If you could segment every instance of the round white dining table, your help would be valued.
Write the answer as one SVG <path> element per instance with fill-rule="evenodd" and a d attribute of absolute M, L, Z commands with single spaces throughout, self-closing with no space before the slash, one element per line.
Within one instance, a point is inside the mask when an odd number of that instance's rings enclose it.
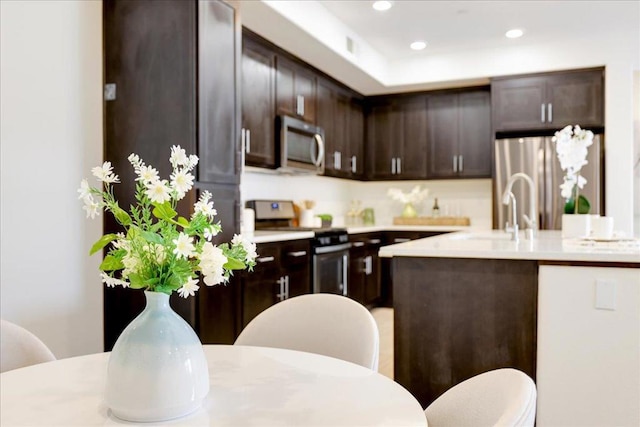
<path fill-rule="evenodd" d="M 208 363 L 210 379 L 210 390 L 201 408 L 189 415 L 161 423 L 146 423 L 141 425 L 224 426 L 427 426 L 427 421 L 419 402 L 404 388 L 392 380 L 364 367 L 345 361 L 315 354 L 274 348 L 220 345 L 205 345 L 204 350 Z M 0 423 L 1 427 L 20 426 L 79 426 L 132 425 L 113 416 L 103 400 L 109 352 L 64 359 L 0 373 Z"/>

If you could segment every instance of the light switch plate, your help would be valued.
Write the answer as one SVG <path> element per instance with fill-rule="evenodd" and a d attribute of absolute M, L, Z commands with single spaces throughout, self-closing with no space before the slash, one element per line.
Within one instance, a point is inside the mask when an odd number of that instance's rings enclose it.
<path fill-rule="evenodd" d="M 616 310 L 616 285 L 615 281 L 609 280 L 604 280 L 596 279 L 596 288 L 595 307 L 596 309 L 611 310 Z"/>

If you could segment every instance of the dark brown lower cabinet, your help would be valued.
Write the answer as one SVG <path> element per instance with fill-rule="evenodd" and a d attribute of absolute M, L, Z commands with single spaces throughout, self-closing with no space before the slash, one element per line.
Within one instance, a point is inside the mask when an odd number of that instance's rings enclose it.
<path fill-rule="evenodd" d="M 348 291 L 348 296 L 364 305 L 369 307 L 379 305 L 381 298 L 380 261 L 378 254 L 378 250 L 382 244 L 382 233 L 371 233 L 350 235 L 350 240 L 352 247 L 349 252 L 350 260 L 349 266 Z"/>
<path fill-rule="evenodd" d="M 243 329 L 253 318 L 268 308 L 283 300 L 311 292 L 310 269 L 311 264 L 309 240 L 296 240 L 282 242 L 266 243 L 258 245 L 257 250 L 258 255 L 257 264 L 253 272 L 242 273 L 242 316 L 241 324 Z"/>
<path fill-rule="evenodd" d="M 535 379 L 536 365 L 537 261 L 521 260 L 505 260 L 395 257 L 392 262 L 394 292 L 394 379 L 406 388 L 426 407 L 448 389 L 477 374 L 498 368 L 509 367 L 518 369 Z"/>

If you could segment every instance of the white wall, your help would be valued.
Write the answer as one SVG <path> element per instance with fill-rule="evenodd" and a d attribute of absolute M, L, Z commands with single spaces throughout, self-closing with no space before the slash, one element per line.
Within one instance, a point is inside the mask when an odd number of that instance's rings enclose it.
<path fill-rule="evenodd" d="M 101 233 L 101 220 L 85 220 L 76 191 L 82 178 L 88 176 L 89 169 L 102 161 L 102 3 L 98 1 L 0 1 L 1 52 L 0 85 L 1 107 L 1 192 L 0 313 L 2 317 L 30 329 L 47 344 L 58 358 L 103 351 L 102 302 L 102 286 L 98 278 L 98 257 L 89 258 L 88 249 Z"/>

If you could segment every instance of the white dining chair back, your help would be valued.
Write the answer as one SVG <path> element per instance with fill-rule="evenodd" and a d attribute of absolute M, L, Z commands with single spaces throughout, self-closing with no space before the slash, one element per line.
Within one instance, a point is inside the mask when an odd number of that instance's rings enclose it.
<path fill-rule="evenodd" d="M 504 368 L 483 373 L 457 384 L 439 397 L 426 408 L 425 413 L 429 427 L 477 427 L 502 426 L 507 427 L 534 426 L 536 410 L 536 387 L 532 379 L 524 373 L 518 370 L 510 368 Z"/>
<path fill-rule="evenodd" d="M 15 324 L 0 318 L 0 372 L 3 372 L 40 363 L 56 360 L 55 356 L 49 349 L 39 338 L 29 331 Z"/>
<path fill-rule="evenodd" d="M 318 293 L 294 297 L 275 304 L 258 315 L 246 326 L 235 342 L 236 345 L 245 345 L 282 348 L 320 354 L 352 362 L 377 371 L 378 367 L 379 337 L 377 325 L 371 313 L 362 305 L 355 301 L 340 295 Z"/>

